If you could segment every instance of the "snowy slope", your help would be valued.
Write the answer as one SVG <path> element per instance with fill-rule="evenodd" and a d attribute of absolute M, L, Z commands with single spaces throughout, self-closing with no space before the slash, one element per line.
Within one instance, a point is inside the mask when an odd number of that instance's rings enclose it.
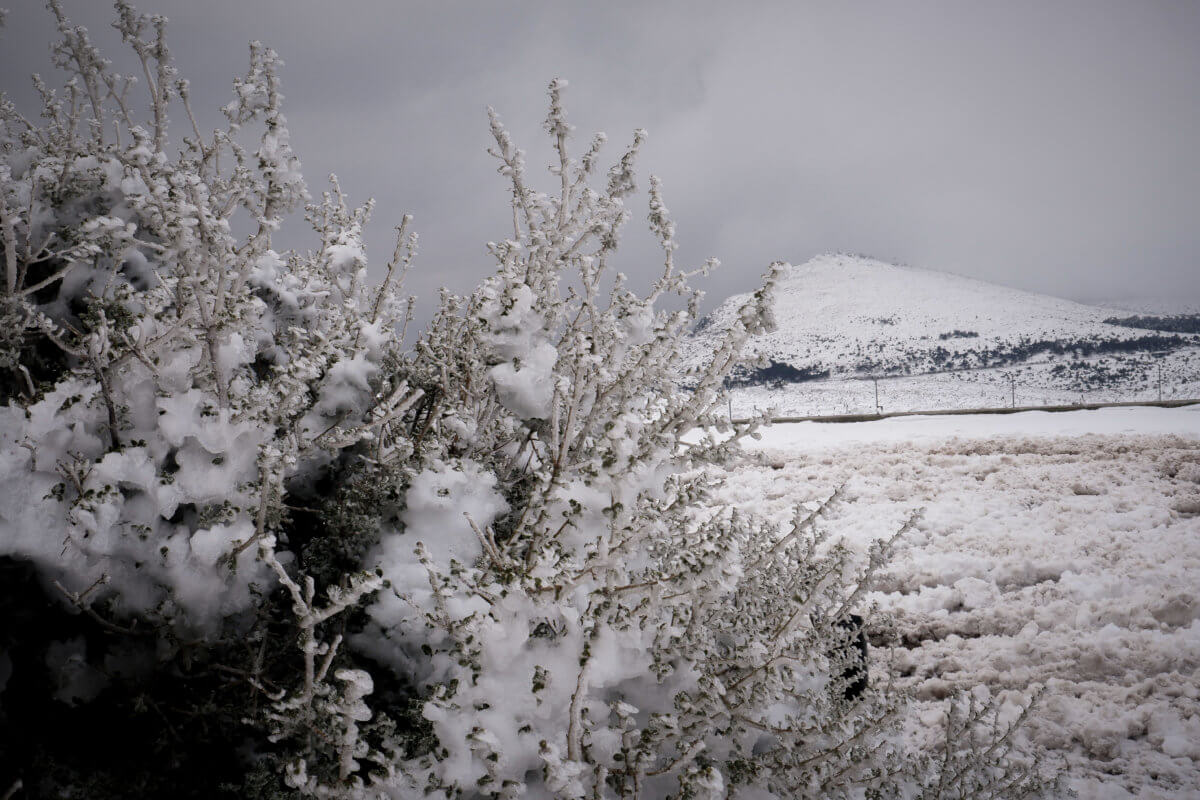
<path fill-rule="evenodd" d="M 969 278 L 845 255 L 825 255 L 789 269 L 777 286 L 775 313 L 778 329 L 753 338 L 734 377 L 734 401 L 741 408 L 774 406 L 782 413 L 834 413 L 870 410 L 874 404 L 874 385 L 861 383 L 867 377 L 888 377 L 880 402 L 888 410 L 1007 405 L 1013 390 L 1010 377 L 1021 387 L 1025 403 L 1048 401 L 1150 399 L 1158 395 L 1158 359 L 1151 352 L 1172 351 L 1163 360 L 1165 396 L 1181 396 L 1193 390 L 1179 384 L 1200 379 L 1200 336 L 1172 334 L 1104 322 L 1122 312 L 1009 288 Z M 727 299 L 699 325 L 691 343 L 691 358 L 702 359 L 748 297 L 740 294 Z"/>
<path fill-rule="evenodd" d="M 761 429 L 759 439 L 748 447 L 784 451 L 793 454 L 861 444 L 934 445 L 953 439 L 986 439 L 1012 436 L 1027 437 L 1149 435 L 1165 436 L 1173 435 L 1200 439 L 1200 404 L 1175 408 L 1141 407 L 1109 408 L 1064 412 L 1031 411 L 1007 414 L 896 417 L 858 423 L 807 422 L 771 425 Z"/>
<path fill-rule="evenodd" d="M 952 689 L 990 694 L 1021 705 L 1043 691 L 1020 736 L 1045 748 L 1081 798 L 1200 798 L 1200 410 L 1139 408 L 1047 414 L 1039 412 L 1001 417 L 905 418 L 847 425 L 809 423 L 772 426 L 723 477 L 723 500 L 783 522 L 798 504 L 821 500 L 841 484 L 844 499 L 826 515 L 826 530 L 858 552 L 897 529 L 913 508 L 925 508 L 923 519 L 898 544 L 870 599 L 894 616 L 894 636 L 878 630 L 871 665 L 877 685 L 892 679 L 915 693 L 922 721 L 936 726 L 943 700 Z"/>
<path fill-rule="evenodd" d="M 1022 342 L 1062 341 L 1071 343 L 1089 339 L 1136 339 L 1152 332 L 1104 323 L 1115 311 L 945 273 L 892 265 L 870 259 L 844 255 L 822 255 L 800 266 L 791 266 L 777 287 L 775 310 L 778 330 L 754 337 L 748 355 L 761 356 L 800 368 L 808 366 L 829 369 L 834 376 L 862 370 L 864 364 L 872 364 L 874 372 L 887 373 L 910 367 L 915 373 L 942 366 L 977 365 L 980 351 L 1015 346 Z M 736 295 L 723 302 L 709 317 L 697 337 L 698 346 L 727 325 L 749 295 Z M 945 364 L 934 364 L 940 349 L 950 354 Z"/>

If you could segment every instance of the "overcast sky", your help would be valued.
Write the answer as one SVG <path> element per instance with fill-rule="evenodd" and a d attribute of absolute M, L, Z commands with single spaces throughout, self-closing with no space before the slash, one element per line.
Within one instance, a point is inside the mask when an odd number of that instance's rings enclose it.
<path fill-rule="evenodd" d="M 636 126 L 649 130 L 639 175 L 658 174 L 678 225 L 679 259 L 694 264 L 716 255 L 725 266 L 707 282 L 710 305 L 732 292 L 750 290 L 770 260 L 802 262 L 821 252 L 847 251 L 1086 301 L 1128 297 L 1200 303 L 1200 2 L 1135 2 L 673 2 L 398 2 L 394 0 L 142 0 L 140 10 L 165 14 L 176 63 L 214 127 L 235 73 L 245 70 L 247 42 L 258 38 L 282 54 L 286 114 L 312 190 L 333 170 L 352 197 L 378 200 L 367 243 L 377 270 L 391 253 L 393 228 L 403 213 L 413 213 L 422 251 L 409 288 L 428 299 L 442 283 L 463 292 L 491 269 L 483 244 L 511 231 L 507 191 L 489 155 L 485 106 L 496 106 L 547 189 L 555 179 L 540 170 L 551 159 L 542 129 L 547 81 L 564 76 L 577 153 L 597 129 L 610 134 L 609 157 L 616 159 Z M 50 16 L 36 0 L 0 0 L 12 10 L 0 43 L 0 86 L 29 109 L 28 73 L 49 71 Z M 623 268 L 642 279 L 657 269 L 641 194 L 635 200 Z M 108 2 L 64 0 L 66 7 L 108 49 L 119 49 Z"/>

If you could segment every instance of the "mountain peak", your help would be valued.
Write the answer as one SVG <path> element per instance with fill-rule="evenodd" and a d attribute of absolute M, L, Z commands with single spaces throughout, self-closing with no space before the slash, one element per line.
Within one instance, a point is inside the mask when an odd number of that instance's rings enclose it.
<path fill-rule="evenodd" d="M 1144 339 L 1150 331 L 1106 323 L 1114 311 L 952 274 L 892 264 L 869 257 L 844 254 L 825 254 L 787 269 L 777 282 L 774 313 L 778 329 L 751 338 L 743 360 L 773 365 L 767 380 L 801 381 L 819 377 L 910 374 L 1010 365 L 1075 349 L 1097 353 L 1121 351 L 1129 340 Z M 694 338 L 697 358 L 711 351 L 711 339 L 729 326 L 750 295 L 736 295 L 723 302 L 700 325 Z"/>

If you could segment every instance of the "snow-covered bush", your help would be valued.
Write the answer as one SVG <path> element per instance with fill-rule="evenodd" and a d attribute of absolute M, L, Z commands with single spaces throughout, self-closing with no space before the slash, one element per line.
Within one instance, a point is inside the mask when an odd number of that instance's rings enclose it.
<path fill-rule="evenodd" d="M 0 417 L 0 554 L 33 564 L 55 592 L 114 632 L 155 631 L 156 647 L 141 647 L 126 674 L 141 674 L 189 648 L 258 631 L 263 601 L 277 581 L 260 552 L 308 484 L 337 469 L 343 455 L 415 399 L 403 384 L 390 385 L 382 370 L 399 346 L 394 331 L 407 314 L 396 280 L 369 286 L 360 233 L 370 207 L 350 210 L 337 187 L 306 209 L 320 242 L 312 253 L 276 252 L 271 239 L 282 218 L 309 199 L 280 109 L 277 55 L 255 42 L 249 68 L 224 111 L 228 126 L 205 138 L 193 121 L 187 82 L 176 77 L 165 46 L 164 20 L 142 16 L 120 1 L 114 25 L 142 65 L 148 103 L 134 103 L 135 78 L 117 74 L 55 0 L 49 4 L 62 37 L 53 49 L 55 64 L 71 77 L 57 92 L 35 77 L 44 104 L 36 125 L 6 100 L 0 108 L 0 259 L 5 270 L 0 312 L 4 404 Z M 193 123 L 169 157 L 168 107 Z M 401 236 L 394 270 L 405 268 L 414 242 Z M 303 541 L 294 536 L 287 558 L 301 557 Z M 104 680 L 116 674 L 100 665 L 92 677 Z"/>
<path fill-rule="evenodd" d="M 319 242 L 312 252 L 276 251 L 271 239 L 284 217 L 309 200 L 281 111 L 277 56 L 256 42 L 221 130 L 202 135 L 166 49 L 164 23 L 118 0 L 115 26 L 142 66 L 142 80 L 118 74 L 52 0 L 60 35 L 54 62 L 71 77 L 57 92 L 37 79 L 44 106 L 36 125 L 5 99 L 0 107 L 0 323 L 0 481 L 0 565 L 13 574 L 4 608 L 44 591 L 54 602 L 0 641 L 15 686 L 31 689 L 17 712 L 4 706 L 5 744 L 22 747 L 44 793 L 98 797 L 130 790 L 127 773 L 74 752 L 80 737 L 56 738 L 62 701 L 104 711 L 73 729 L 96 734 L 110 714 L 154 713 L 164 723 L 145 742 L 193 777 L 182 791 L 250 797 L 643 797 L 960 796 L 963 785 L 1005 796 L 1036 790 L 1037 774 L 998 760 L 1008 740 L 973 709 L 941 746 L 912 753 L 901 736 L 902 699 L 886 689 L 847 691 L 862 673 L 846 622 L 888 545 L 879 544 L 863 569 L 820 528 L 821 511 L 803 513 L 782 533 L 712 502 L 706 465 L 728 456 L 753 428 L 727 429 L 718 396 L 747 336 L 769 327 L 774 268 L 702 367 L 680 374 L 680 345 L 696 321 L 700 296 L 682 269 L 659 181 L 650 178 L 649 228 L 662 247 L 662 271 L 644 296 L 609 268 L 629 212 L 640 133 L 607 173 L 600 169 L 601 134 L 575 161 L 558 81 L 552 82 L 546 127 L 558 155 L 553 193 L 532 188 L 519 152 L 494 113 L 490 125 L 512 203 L 512 237 L 489 245 L 496 271 L 467 297 L 443 293 L 434 319 L 410 349 L 402 345 L 413 307 L 401 290 L 416 244 L 403 223 L 383 283 L 369 283 L 361 234 L 371 207 L 350 208 L 337 185 L 305 209 Z M 137 773 L 143 795 L 177 783 L 155 784 L 153 763 Z M 183 114 L 191 130 L 173 140 L 167 113 Z"/>

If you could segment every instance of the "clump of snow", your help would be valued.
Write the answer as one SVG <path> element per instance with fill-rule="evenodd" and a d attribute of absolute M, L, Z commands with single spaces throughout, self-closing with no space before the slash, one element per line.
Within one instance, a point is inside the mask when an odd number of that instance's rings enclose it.
<path fill-rule="evenodd" d="M 500 401 L 517 416 L 524 419 L 545 419 L 549 417 L 554 384 L 553 371 L 558 355 L 557 351 L 551 344 L 543 342 L 533 347 L 522 357 L 515 357 L 492 368 L 489 373 L 495 384 Z"/>
<path fill-rule="evenodd" d="M 553 372 L 558 356 L 557 350 L 551 342 L 542 314 L 535 306 L 535 294 L 530 286 L 520 283 L 505 283 L 493 278 L 480 287 L 481 308 L 478 317 L 486 324 L 484 342 L 492 351 L 491 358 L 501 361 L 489 370 L 500 400 L 511 412 L 523 419 L 548 418 L 554 390 Z"/>
<path fill-rule="evenodd" d="M 408 536 L 407 543 L 411 551 L 414 537 L 418 537 L 432 560 L 438 565 L 448 566 L 451 559 L 470 564 L 481 555 L 481 546 L 471 527 L 471 521 L 481 528 L 491 525 L 497 517 L 508 509 L 507 503 L 497 491 L 497 480 L 494 474 L 475 462 L 463 460 L 453 465 L 436 463 L 420 472 L 413 478 L 406 495 L 406 508 L 401 519 Z M 405 534 L 396 532 L 384 538 L 389 541 Z"/>

